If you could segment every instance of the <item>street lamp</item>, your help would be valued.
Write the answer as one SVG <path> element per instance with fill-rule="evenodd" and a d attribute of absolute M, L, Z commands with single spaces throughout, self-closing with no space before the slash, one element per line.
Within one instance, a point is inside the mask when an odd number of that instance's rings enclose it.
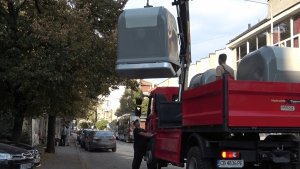
<path fill-rule="evenodd" d="M 270 6 L 271 10 L 271 46 L 273 46 L 273 14 L 272 5 L 268 4 L 269 3 L 260 2 L 249 0 L 244 0 L 247 1 L 257 3 L 266 5 Z"/>

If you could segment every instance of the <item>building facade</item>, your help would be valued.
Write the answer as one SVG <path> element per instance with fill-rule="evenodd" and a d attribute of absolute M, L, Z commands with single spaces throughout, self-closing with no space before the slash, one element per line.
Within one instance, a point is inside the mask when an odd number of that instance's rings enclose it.
<path fill-rule="evenodd" d="M 106 120 L 110 122 L 115 119 L 117 119 L 117 116 L 115 116 L 115 113 L 118 108 L 119 108 L 120 104 L 120 102 L 119 101 L 124 92 L 126 88 L 125 86 L 119 86 L 119 89 L 109 89 L 111 90 L 110 95 L 106 96 L 99 96 L 98 99 L 99 99 L 97 109 L 97 121 Z"/>
<path fill-rule="evenodd" d="M 286 1 L 278 0 L 269 0 L 268 2 L 269 6 L 268 11 L 268 17 L 250 28 L 230 41 L 226 46 L 226 50 L 228 51 L 227 55 L 230 55 L 234 60 L 235 64 L 232 68 L 236 69 L 240 60 L 247 54 L 264 46 L 273 46 L 271 45 L 282 47 L 292 47 L 299 48 L 300 24 L 300 0 L 290 0 Z M 271 34 L 271 7 L 272 5 L 273 19 L 273 34 Z M 273 39 L 273 44 L 271 43 Z"/>

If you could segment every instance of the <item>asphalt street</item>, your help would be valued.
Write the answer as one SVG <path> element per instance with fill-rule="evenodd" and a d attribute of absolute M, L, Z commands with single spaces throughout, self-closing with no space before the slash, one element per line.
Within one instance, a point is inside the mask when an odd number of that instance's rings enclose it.
<path fill-rule="evenodd" d="M 61 146 L 55 147 L 56 154 L 43 153 L 41 161 L 42 166 L 38 169 L 99 169 L 131 169 L 132 165 L 133 157 L 133 143 L 128 143 L 121 141 L 117 140 L 117 149 L 115 153 L 110 150 L 99 150 L 92 152 L 87 151 L 80 147 L 76 140 L 76 134 L 72 133 L 70 140 L 70 146 Z M 146 163 L 147 162 L 143 161 L 140 169 L 147 169 Z M 178 167 L 170 166 L 166 169 L 181 169 Z"/>
<path fill-rule="evenodd" d="M 86 168 L 93 169 L 131 169 L 132 162 L 133 158 L 133 143 L 128 143 L 121 141 L 117 140 L 117 151 L 115 152 L 110 151 L 112 150 L 99 150 L 95 152 L 91 152 L 87 151 L 82 148 L 79 147 L 81 146 L 77 144 L 78 149 Z M 147 169 L 146 163 L 147 162 L 143 161 L 141 166 L 140 169 Z M 170 166 L 166 169 L 180 169 L 179 167 L 171 166 Z"/>

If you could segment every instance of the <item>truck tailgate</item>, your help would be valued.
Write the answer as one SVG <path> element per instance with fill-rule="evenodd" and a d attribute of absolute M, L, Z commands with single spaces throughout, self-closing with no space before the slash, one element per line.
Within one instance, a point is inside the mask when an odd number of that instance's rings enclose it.
<path fill-rule="evenodd" d="M 229 79 L 228 82 L 228 127 L 249 127 L 253 128 L 260 127 L 300 127 L 300 84 L 294 83 L 272 82 L 244 81 L 237 81 Z"/>

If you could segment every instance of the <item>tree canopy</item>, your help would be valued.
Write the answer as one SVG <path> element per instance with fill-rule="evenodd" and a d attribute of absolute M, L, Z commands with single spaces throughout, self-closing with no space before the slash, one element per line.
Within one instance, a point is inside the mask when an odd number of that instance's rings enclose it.
<path fill-rule="evenodd" d="M 4 0 L 0 0 L 0 105 L 3 109 L 11 111 L 15 118 L 13 135 L 20 135 L 20 127 L 24 117 L 33 117 L 45 113 L 56 116 L 64 116 L 69 117 L 80 116 L 89 111 L 96 102 L 98 95 L 105 95 L 109 94 L 109 87 L 116 88 L 121 84 L 133 88 L 137 86 L 136 82 L 126 79 L 122 79 L 116 74 L 114 69 L 117 53 L 117 35 L 116 31 L 118 18 L 127 1 L 97 0 L 85 0 L 71 1 L 59 0 L 55 1 L 41 0 L 14 0 L 8 1 Z M 18 141 L 18 137 L 13 137 L 14 141 Z"/>
<path fill-rule="evenodd" d="M 95 123 L 95 127 L 100 130 L 102 130 L 106 128 L 107 127 L 107 123 L 110 123 L 106 120 L 102 120 L 100 121 L 99 121 Z"/>
<path fill-rule="evenodd" d="M 83 123 L 79 123 L 78 126 L 79 126 L 83 129 L 91 128 L 90 127 L 90 123 L 86 122 L 81 122 Z"/>
<path fill-rule="evenodd" d="M 142 98 L 143 100 L 141 107 L 142 109 L 142 114 L 146 114 L 147 112 L 148 105 L 149 99 L 147 98 L 145 99 L 143 95 L 143 93 L 141 89 L 134 90 L 126 89 L 123 94 L 121 98 L 120 99 L 120 106 L 116 111 L 115 115 L 118 116 L 118 117 L 124 115 L 122 114 L 133 113 L 135 112 L 135 107 L 138 106 L 135 99 L 138 98 Z"/>

